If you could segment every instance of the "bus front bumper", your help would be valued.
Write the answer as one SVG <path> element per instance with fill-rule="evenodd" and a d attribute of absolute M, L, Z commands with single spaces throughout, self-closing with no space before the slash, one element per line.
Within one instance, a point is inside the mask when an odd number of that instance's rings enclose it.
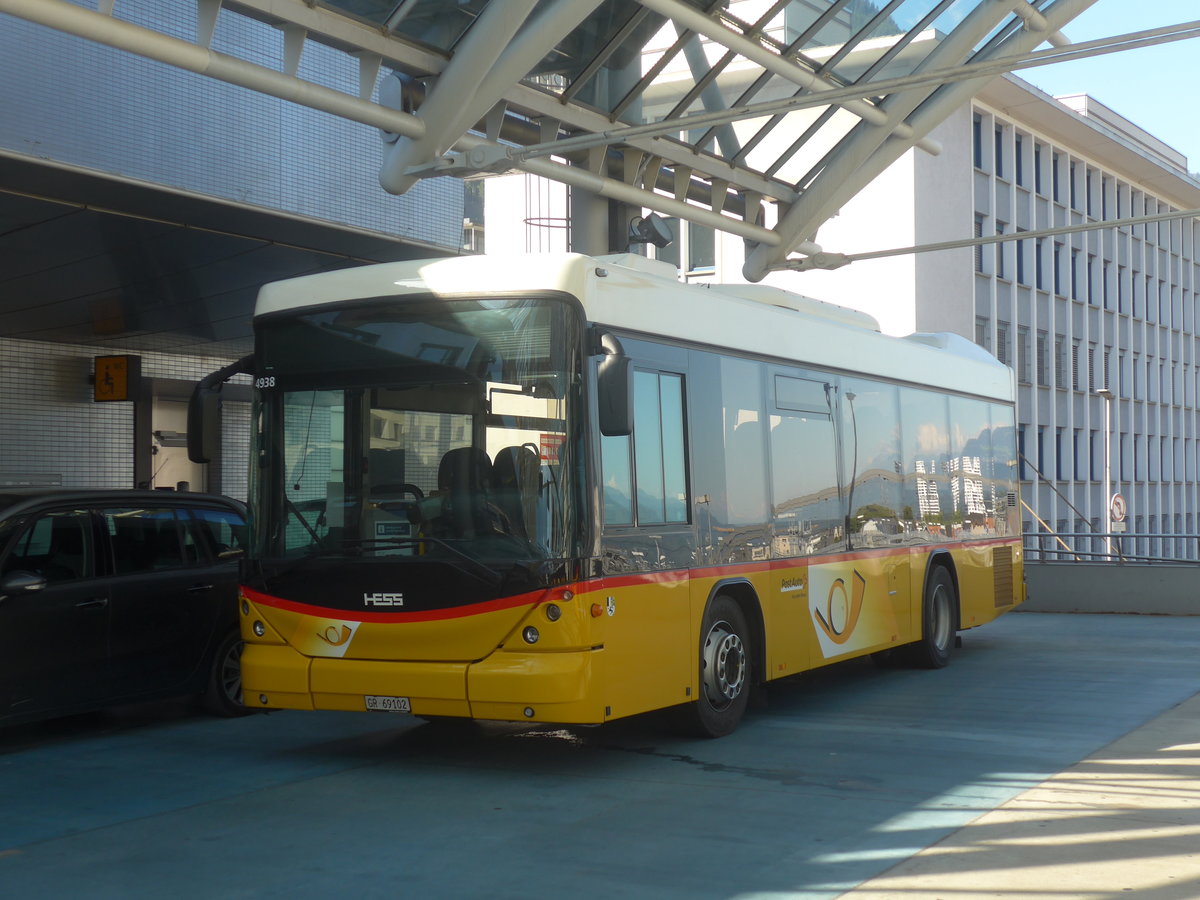
<path fill-rule="evenodd" d="M 368 660 L 306 657 L 288 646 L 246 643 L 241 660 L 244 697 L 248 708 L 361 711 L 368 709 L 367 696 L 406 698 L 413 715 L 596 725 L 607 720 L 606 709 L 594 679 L 602 649 L 529 653 L 499 650 L 477 663 Z"/>

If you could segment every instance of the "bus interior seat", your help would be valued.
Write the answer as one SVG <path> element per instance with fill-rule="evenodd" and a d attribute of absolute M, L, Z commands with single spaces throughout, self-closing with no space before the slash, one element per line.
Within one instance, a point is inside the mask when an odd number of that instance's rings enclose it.
<path fill-rule="evenodd" d="M 439 464 L 438 475 L 438 487 L 443 496 L 443 526 L 456 536 L 472 536 L 489 531 L 486 521 L 486 507 L 492 482 L 492 464 L 485 451 L 476 447 L 462 447 L 449 450 L 443 456 Z"/>
<path fill-rule="evenodd" d="M 405 472 L 405 450 L 401 448 L 370 448 L 368 452 L 368 463 L 367 472 L 370 478 L 371 492 L 373 496 L 404 494 Z"/>
<path fill-rule="evenodd" d="M 504 447 L 497 453 L 492 472 L 496 503 L 507 516 L 517 536 L 529 538 L 536 525 L 536 507 L 542 481 L 540 456 L 530 445 Z"/>

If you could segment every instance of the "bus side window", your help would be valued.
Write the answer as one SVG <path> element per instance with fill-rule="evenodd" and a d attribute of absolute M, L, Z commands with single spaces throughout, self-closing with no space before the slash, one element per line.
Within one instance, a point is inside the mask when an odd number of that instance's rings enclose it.
<path fill-rule="evenodd" d="M 900 444 L 899 393 L 895 385 L 848 377 L 843 379 L 841 387 L 841 415 L 843 466 L 847 495 L 848 529 L 855 547 L 884 546 L 912 526 L 913 510 L 905 508 L 903 497 L 904 472 Z"/>
<path fill-rule="evenodd" d="M 948 466 L 951 490 L 952 512 L 956 535 L 965 539 L 972 535 L 987 535 L 995 532 L 996 512 L 1001 500 L 994 488 L 996 474 L 992 449 L 992 435 L 990 419 L 990 406 L 986 401 L 952 396 L 949 401 L 951 420 L 956 425 L 951 434 L 950 460 Z"/>
<path fill-rule="evenodd" d="M 682 524 L 688 522 L 683 377 L 677 374 L 638 370 L 634 374 L 634 425 L 632 437 L 602 436 L 601 443 L 605 525 Z"/>
<path fill-rule="evenodd" d="M 905 480 L 902 516 L 911 513 L 914 527 L 909 540 L 921 537 L 928 541 L 939 541 L 949 536 L 951 513 L 951 491 L 947 473 L 950 456 L 949 443 L 948 398 L 944 395 L 902 386 L 900 390 L 901 404 L 903 466 Z"/>
<path fill-rule="evenodd" d="M 781 414 L 777 412 L 769 416 L 774 518 L 777 550 L 784 556 L 802 556 L 840 546 L 843 537 L 844 513 L 838 482 L 833 425 L 830 416 L 817 413 L 801 414 Z"/>
<path fill-rule="evenodd" d="M 773 380 L 775 407 L 768 418 L 772 482 L 772 499 L 776 553 L 783 556 L 800 556 L 833 549 L 843 544 L 845 517 L 830 402 L 831 385 L 825 381 L 776 374 Z"/>
<path fill-rule="evenodd" d="M 632 498 L 633 494 L 630 459 L 631 437 L 627 436 L 614 437 L 602 435 L 601 440 L 602 466 L 602 485 L 604 512 L 604 523 L 608 526 L 633 524 Z"/>

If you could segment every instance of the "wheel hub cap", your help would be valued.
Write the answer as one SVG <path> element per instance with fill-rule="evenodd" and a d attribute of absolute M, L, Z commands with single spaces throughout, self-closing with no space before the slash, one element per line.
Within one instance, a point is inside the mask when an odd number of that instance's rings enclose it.
<path fill-rule="evenodd" d="M 719 622 L 712 627 L 705 642 L 703 657 L 703 685 L 707 696 L 713 705 L 719 707 L 726 705 L 738 697 L 744 685 L 745 673 L 745 649 L 739 636 L 731 631 L 727 623 Z"/>

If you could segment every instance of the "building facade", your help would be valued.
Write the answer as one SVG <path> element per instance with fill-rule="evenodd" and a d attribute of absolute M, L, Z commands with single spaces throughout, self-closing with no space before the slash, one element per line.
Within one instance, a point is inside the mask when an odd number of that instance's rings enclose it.
<path fill-rule="evenodd" d="M 402 197 L 389 196 L 377 184 L 381 145 L 378 131 L 18 19 L 0 16 L 0 262 L 0 402 L 5 440 L 0 443 L 0 485 L 53 484 L 84 488 L 165 487 L 213 488 L 244 499 L 250 416 L 244 387 L 225 408 L 222 477 L 189 463 L 178 435 L 186 430 L 186 397 L 195 380 L 249 351 L 249 320 L 257 288 L 262 282 L 330 267 L 460 252 L 464 235 L 463 183 L 451 178 L 427 180 Z M 220 53 L 280 69 L 285 35 L 267 24 L 221 10 L 211 46 Z M 90 383 L 94 356 L 137 355 L 146 392 L 141 401 L 95 403 Z M 116 7 L 118 16 L 174 37 L 195 34 L 198 5 L 126 0 Z M 300 64 L 299 76 L 323 86 L 357 94 L 359 69 L 351 56 L 309 41 Z"/>
<path fill-rule="evenodd" d="M 1196 560 L 1199 503 L 1197 421 L 1200 392 L 1197 315 L 1200 300 L 1200 220 L 1188 217 L 1102 228 L 1103 222 L 1158 216 L 1200 207 L 1200 183 L 1188 175 L 1185 159 L 1108 108 L 1085 96 L 1051 100 L 1011 78 L 979 98 L 970 113 L 973 228 L 976 235 L 1016 234 L 1072 225 L 1102 226 L 1070 234 L 1015 240 L 975 248 L 973 255 L 974 339 L 1015 369 L 1019 390 L 1019 436 L 1026 533 L 1043 535 L 1032 546 L 1061 555 L 1109 552 L 1105 538 L 1111 494 L 1123 494 L 1128 511 L 1118 546 L 1124 554 Z"/>

